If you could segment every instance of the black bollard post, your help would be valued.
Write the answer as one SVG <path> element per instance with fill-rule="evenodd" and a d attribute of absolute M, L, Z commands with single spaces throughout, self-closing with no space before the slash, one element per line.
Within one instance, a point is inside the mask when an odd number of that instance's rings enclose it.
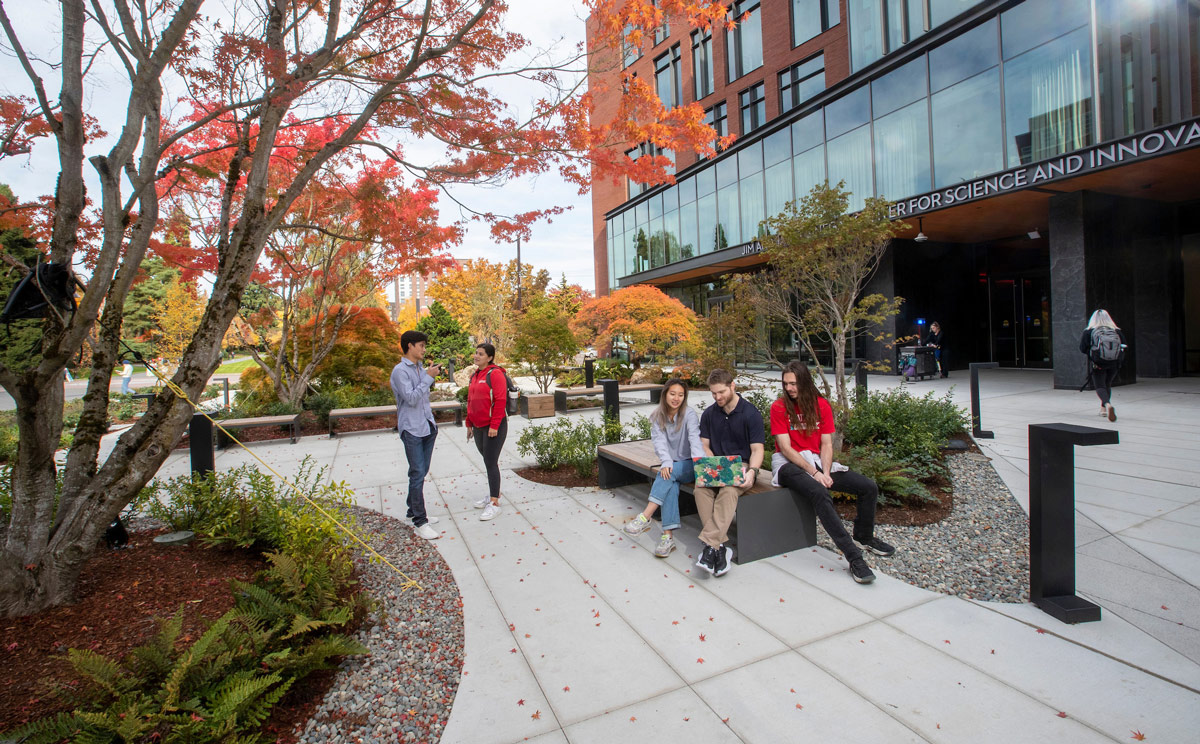
<path fill-rule="evenodd" d="M 969 364 L 970 374 L 970 394 L 971 400 L 972 436 L 976 438 L 994 438 L 994 432 L 981 430 L 981 422 L 978 377 L 978 369 L 996 368 L 1000 365 L 996 362 L 974 362 Z"/>
<path fill-rule="evenodd" d="M 604 411 L 606 416 L 617 422 L 620 421 L 619 405 L 620 405 L 618 396 L 619 384 L 617 380 L 613 379 L 603 379 L 598 381 L 603 390 Z"/>
<path fill-rule="evenodd" d="M 855 400 L 856 404 L 865 399 L 867 391 L 867 370 L 864 361 L 860 359 L 853 359 L 853 375 L 855 379 Z"/>
<path fill-rule="evenodd" d="M 1028 435 L 1030 461 L 1029 484 L 1030 563 L 1030 599 L 1036 606 L 1064 623 L 1074 624 L 1101 620 L 1100 607 L 1075 595 L 1074 494 L 1074 446 L 1087 446 L 1118 443 L 1117 431 L 1061 423 L 1029 425 Z"/>
<path fill-rule="evenodd" d="M 227 410 L 231 409 L 230 402 L 230 387 L 228 378 L 222 378 L 223 385 L 224 389 L 224 409 Z"/>
<path fill-rule="evenodd" d="M 455 368 L 455 364 L 453 359 L 450 359 L 447 364 L 447 369 L 449 378 L 452 382 L 454 380 Z"/>
<path fill-rule="evenodd" d="M 590 388 L 595 385 L 594 368 L 595 359 L 589 358 L 584 360 L 585 387 Z"/>
<path fill-rule="evenodd" d="M 191 470 L 193 475 L 197 474 L 204 475 L 215 470 L 215 461 L 213 431 L 213 426 L 211 422 L 204 414 L 195 413 L 189 425 L 189 439 Z"/>

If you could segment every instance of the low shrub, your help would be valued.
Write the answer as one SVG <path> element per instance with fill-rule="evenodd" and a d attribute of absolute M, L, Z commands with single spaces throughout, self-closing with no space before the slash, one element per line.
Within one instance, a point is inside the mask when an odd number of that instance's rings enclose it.
<path fill-rule="evenodd" d="M 605 379 L 614 379 L 623 384 L 627 383 L 632 375 L 633 369 L 628 365 L 617 359 L 607 358 L 609 359 L 596 359 L 594 367 L 594 376 L 596 380 Z"/>
<path fill-rule="evenodd" d="M 934 503 L 940 502 L 921 481 L 934 474 L 915 464 L 894 458 L 882 447 L 861 446 L 845 450 L 838 456 L 838 460 L 852 469 L 875 481 L 879 489 L 879 505 Z"/>
<path fill-rule="evenodd" d="M 926 458 L 930 461 L 937 461 L 941 445 L 953 435 L 965 429 L 970 421 L 966 410 L 954 404 L 948 391 L 942 398 L 935 398 L 932 392 L 922 397 L 914 397 L 902 386 L 889 391 L 870 392 L 852 408 L 843 431 L 845 439 L 857 446 L 870 445 L 883 448 L 889 456 L 899 461 L 916 462 L 915 458 Z"/>
<path fill-rule="evenodd" d="M 530 426 L 523 430 L 517 442 L 518 450 L 522 456 L 533 456 L 537 465 L 545 469 L 552 469 L 564 465 L 572 465 L 580 477 L 588 477 L 596 460 L 596 449 L 602 444 L 648 437 L 649 420 L 645 421 L 646 436 L 641 436 L 643 426 L 639 420 L 631 427 L 624 426 L 617 420 L 606 416 L 599 422 L 582 418 L 574 421 L 565 417 L 558 418 L 551 424 Z"/>
<path fill-rule="evenodd" d="M 555 377 L 555 382 L 558 387 L 580 387 L 584 385 L 586 381 L 585 372 L 575 368 L 560 371 Z"/>

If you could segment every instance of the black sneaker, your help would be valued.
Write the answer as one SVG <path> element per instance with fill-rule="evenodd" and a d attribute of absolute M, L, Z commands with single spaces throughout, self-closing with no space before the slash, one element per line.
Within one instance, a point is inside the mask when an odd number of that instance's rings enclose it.
<path fill-rule="evenodd" d="M 714 551 L 714 555 L 715 559 L 712 571 L 714 576 L 721 576 L 729 571 L 731 567 L 732 549 L 725 546 L 721 546 Z"/>
<path fill-rule="evenodd" d="M 716 551 L 711 546 L 705 545 L 698 558 L 695 565 L 705 570 L 711 574 L 714 572 L 714 567 L 716 559 Z"/>
<path fill-rule="evenodd" d="M 866 540 L 856 539 L 861 545 L 875 554 L 884 557 L 891 557 L 896 551 L 895 547 L 875 537 Z"/>
<path fill-rule="evenodd" d="M 850 561 L 849 568 L 853 579 L 856 583 L 865 584 L 871 583 L 876 579 L 875 575 L 868 566 L 861 556 Z"/>

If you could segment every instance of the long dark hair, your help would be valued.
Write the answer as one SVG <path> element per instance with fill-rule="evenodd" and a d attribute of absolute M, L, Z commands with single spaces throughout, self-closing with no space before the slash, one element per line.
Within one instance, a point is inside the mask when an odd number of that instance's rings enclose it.
<path fill-rule="evenodd" d="M 658 406 L 651 412 L 649 419 L 665 430 L 668 423 L 673 423 L 676 430 L 682 425 L 685 419 L 685 411 L 687 404 L 688 387 L 681 378 L 670 378 L 663 385 Z M 669 408 L 667 401 L 667 394 L 671 387 L 676 385 L 680 386 L 683 390 L 684 398 L 679 408 L 672 413 Z"/>
<path fill-rule="evenodd" d="M 818 402 L 820 396 L 807 365 L 798 361 L 790 361 L 785 368 L 782 374 L 793 373 L 797 382 L 797 397 L 795 401 L 790 398 L 785 387 L 783 391 L 783 401 L 790 423 L 794 429 L 802 429 L 806 435 L 811 435 L 820 425 Z"/>

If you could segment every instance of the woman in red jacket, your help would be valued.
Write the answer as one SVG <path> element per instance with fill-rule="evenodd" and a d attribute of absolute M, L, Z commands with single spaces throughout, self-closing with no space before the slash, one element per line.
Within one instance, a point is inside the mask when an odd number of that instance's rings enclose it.
<path fill-rule="evenodd" d="M 486 522 L 498 515 L 500 510 L 500 474 L 498 461 L 507 433 L 506 401 L 508 392 L 507 377 L 504 369 L 494 364 L 495 348 L 491 343 L 480 343 L 475 350 L 473 360 L 478 369 L 472 376 L 468 384 L 468 395 L 466 427 L 469 440 L 473 437 L 477 448 L 483 457 L 487 474 L 490 494 L 473 503 L 474 508 L 484 509 L 479 519 Z"/>

